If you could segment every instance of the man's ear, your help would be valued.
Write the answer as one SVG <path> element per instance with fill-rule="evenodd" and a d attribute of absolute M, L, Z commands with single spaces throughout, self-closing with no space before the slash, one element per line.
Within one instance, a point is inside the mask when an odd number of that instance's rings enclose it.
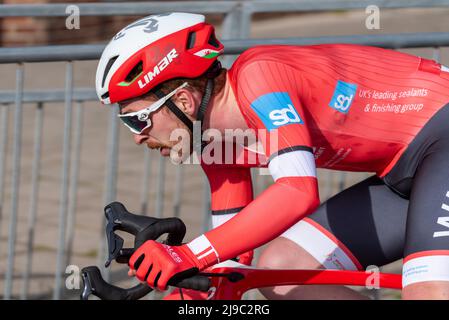
<path fill-rule="evenodd" d="M 175 100 L 182 111 L 187 114 L 193 117 L 195 113 L 196 104 L 194 94 L 190 91 L 186 89 L 181 89 L 176 92 L 175 96 Z"/>

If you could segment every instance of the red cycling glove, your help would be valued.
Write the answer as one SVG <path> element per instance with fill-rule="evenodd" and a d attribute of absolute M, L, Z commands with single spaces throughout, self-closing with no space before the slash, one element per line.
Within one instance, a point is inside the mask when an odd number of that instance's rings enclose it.
<path fill-rule="evenodd" d="M 194 255 L 187 245 L 175 246 L 171 246 L 151 240 L 147 240 L 143 245 L 139 247 L 131 257 L 129 261 L 129 265 L 131 269 L 136 271 L 136 277 L 141 281 L 145 281 L 150 287 L 162 290 L 166 290 L 168 282 L 172 279 L 176 282 L 183 279 L 194 275 L 207 266 Z"/>

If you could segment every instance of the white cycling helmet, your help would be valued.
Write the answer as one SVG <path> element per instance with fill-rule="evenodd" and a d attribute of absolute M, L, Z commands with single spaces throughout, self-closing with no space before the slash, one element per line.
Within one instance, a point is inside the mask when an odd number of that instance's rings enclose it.
<path fill-rule="evenodd" d="M 203 15 L 187 13 L 165 13 L 145 17 L 127 26 L 117 33 L 106 47 L 101 56 L 96 75 L 96 91 L 101 103 L 110 104 L 140 96 L 150 91 L 165 81 L 177 78 L 195 78 L 200 76 L 217 64 L 217 56 L 223 52 L 224 47 L 215 37 L 213 26 L 206 23 Z"/>

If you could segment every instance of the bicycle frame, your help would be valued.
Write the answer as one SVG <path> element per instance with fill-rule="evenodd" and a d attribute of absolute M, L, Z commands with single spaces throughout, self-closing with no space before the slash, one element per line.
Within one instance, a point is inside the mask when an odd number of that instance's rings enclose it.
<path fill-rule="evenodd" d="M 210 300 L 240 300 L 245 292 L 252 289 L 264 287 L 269 287 L 287 285 L 338 285 L 365 286 L 369 285 L 370 280 L 374 273 L 361 271 L 324 270 L 288 269 L 258 269 L 245 266 L 235 263 L 231 263 L 231 266 L 218 266 L 212 269 L 210 274 L 212 279 L 211 288 L 208 298 Z M 379 288 L 402 289 L 402 276 L 397 274 L 376 273 Z M 230 274 L 237 273 L 242 275 L 241 279 L 237 281 L 233 281 L 225 276 L 218 276 L 221 274 Z"/>

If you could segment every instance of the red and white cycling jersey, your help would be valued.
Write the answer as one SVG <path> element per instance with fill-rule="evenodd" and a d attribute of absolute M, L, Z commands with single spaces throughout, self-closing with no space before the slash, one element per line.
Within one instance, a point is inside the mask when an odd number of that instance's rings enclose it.
<path fill-rule="evenodd" d="M 336 44 L 332 45 L 298 46 L 261 46 L 245 51 L 236 61 L 228 73 L 228 78 L 240 109 L 249 127 L 255 130 L 264 129 L 269 135 L 276 134 L 277 144 L 264 143 L 265 156 L 268 160 L 268 169 L 276 182 L 254 200 L 252 191 L 249 165 L 202 165 L 210 181 L 212 193 L 212 213 L 217 227 L 188 244 L 198 257 L 222 261 L 259 246 L 273 239 L 301 219 L 314 211 L 319 204 L 319 199 L 315 167 L 349 171 L 376 172 L 381 178 L 388 173 L 413 139 L 428 120 L 443 106 L 449 102 L 449 74 L 446 69 L 434 61 L 390 50 L 364 46 Z"/>

